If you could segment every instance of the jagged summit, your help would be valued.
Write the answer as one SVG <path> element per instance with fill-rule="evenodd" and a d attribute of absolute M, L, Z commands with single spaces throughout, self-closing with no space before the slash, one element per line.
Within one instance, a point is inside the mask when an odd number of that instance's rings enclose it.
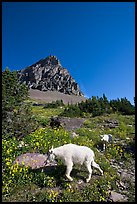
<path fill-rule="evenodd" d="M 33 65 L 34 67 L 35 64 L 39 64 L 43 67 L 47 65 L 52 65 L 50 66 L 56 65 L 60 65 L 61 67 L 60 61 L 56 58 L 58 57 L 54 56 L 51 55 L 47 57 L 43 59 L 42 59 Z"/>
<path fill-rule="evenodd" d="M 63 68 L 56 56 L 50 56 L 52 55 L 40 60 L 32 65 L 25 68 L 19 71 L 18 70 L 18 75 L 20 82 L 25 84 L 28 85 L 29 88 L 33 89 L 37 89 L 41 91 L 57 91 L 66 94 L 81 96 L 83 96 L 83 94 L 80 89 L 78 84 L 76 82 L 72 77 L 66 68 Z"/>

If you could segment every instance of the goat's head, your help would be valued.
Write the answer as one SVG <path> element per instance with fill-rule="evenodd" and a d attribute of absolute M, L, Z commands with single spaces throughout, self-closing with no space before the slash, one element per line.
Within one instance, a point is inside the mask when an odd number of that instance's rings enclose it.
<path fill-rule="evenodd" d="M 101 141 L 105 140 L 104 139 L 104 137 L 103 139 L 104 135 L 100 135 Z"/>
<path fill-rule="evenodd" d="M 47 157 L 46 164 L 51 162 L 55 160 L 55 156 L 53 146 L 52 147 L 52 148 L 48 150 Z"/>

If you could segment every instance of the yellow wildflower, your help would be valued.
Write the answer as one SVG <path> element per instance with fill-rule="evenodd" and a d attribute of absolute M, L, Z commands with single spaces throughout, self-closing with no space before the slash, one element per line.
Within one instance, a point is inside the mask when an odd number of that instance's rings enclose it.
<path fill-rule="evenodd" d="M 39 146 L 39 142 L 36 142 L 36 146 Z"/>
<path fill-rule="evenodd" d="M 10 164 L 9 160 L 7 163 L 6 161 L 6 165 L 9 166 Z"/>
<path fill-rule="evenodd" d="M 24 162 L 24 161 L 22 161 L 22 165 L 26 164 Z"/>
<path fill-rule="evenodd" d="M 22 172 L 22 168 L 20 168 L 20 172 Z"/>
<path fill-rule="evenodd" d="M 10 150 L 8 148 L 7 153 L 8 154 L 10 154 Z"/>
<path fill-rule="evenodd" d="M 17 172 L 17 168 L 14 168 L 13 171 L 13 173 L 16 173 Z"/>

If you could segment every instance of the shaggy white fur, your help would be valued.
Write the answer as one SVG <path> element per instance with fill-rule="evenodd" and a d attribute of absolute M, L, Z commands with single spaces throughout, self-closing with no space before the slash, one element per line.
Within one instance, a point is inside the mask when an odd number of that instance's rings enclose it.
<path fill-rule="evenodd" d="M 106 144 L 112 142 L 112 135 L 110 134 L 106 135 L 108 134 L 103 134 L 105 135 L 101 135 L 101 140 L 103 143 L 103 150 L 107 149 L 106 148 Z"/>
<path fill-rule="evenodd" d="M 91 178 L 92 172 L 91 165 L 96 168 L 101 172 L 101 175 L 103 175 L 103 172 L 99 166 L 94 160 L 94 158 L 95 156 L 93 151 L 89 148 L 85 146 L 81 146 L 74 144 L 65 144 L 65 145 L 55 148 L 52 147 L 48 152 L 48 154 L 47 163 L 53 161 L 55 158 L 56 157 L 62 160 L 66 166 L 66 174 L 65 174 L 67 178 L 71 181 L 73 181 L 73 179 L 70 175 L 71 172 L 74 164 L 83 164 L 87 167 L 89 174 L 87 180 L 86 178 L 86 182 L 89 182 Z"/>

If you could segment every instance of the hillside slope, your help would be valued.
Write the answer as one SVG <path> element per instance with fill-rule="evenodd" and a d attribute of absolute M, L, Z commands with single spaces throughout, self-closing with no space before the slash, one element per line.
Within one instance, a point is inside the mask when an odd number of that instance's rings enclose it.
<path fill-rule="evenodd" d="M 39 102 L 42 102 L 49 103 L 53 101 L 60 100 L 62 99 L 64 103 L 65 104 L 69 104 L 67 103 L 73 104 L 83 101 L 84 101 L 87 99 L 83 96 L 79 96 L 64 94 L 57 91 L 42 91 L 34 89 L 30 89 L 29 92 L 29 96 L 30 98 Z"/>
<path fill-rule="evenodd" d="M 58 129 L 50 127 L 50 117 L 58 115 L 64 108 L 51 109 L 49 108 L 44 108 L 41 106 L 32 106 L 33 116 L 39 124 L 39 128 L 38 128 L 30 134 L 28 134 L 20 141 L 15 138 L 10 138 L 2 141 L 3 155 L 3 162 L 4 166 L 3 173 L 3 202 L 68 202 L 86 202 L 95 201 L 99 202 L 103 201 L 124 202 L 135 202 L 135 115 L 130 116 L 117 114 L 113 114 L 94 117 L 80 118 L 62 118 L 64 125 Z M 87 171 L 85 167 L 76 165 L 75 166 L 72 171 L 73 182 L 68 181 L 65 177 L 65 167 L 59 160 L 56 166 L 47 166 L 43 167 L 47 151 L 53 145 L 57 147 L 67 143 L 72 143 L 87 146 L 93 150 L 95 154 L 95 160 L 104 171 L 104 175 L 102 177 L 94 167 L 91 181 L 88 183 L 84 182 L 87 176 Z M 100 140 L 100 134 L 112 134 L 113 140 L 112 144 L 107 145 L 106 151 L 102 151 Z M 114 128 L 105 125 L 111 121 L 118 121 L 118 126 Z M 83 119 L 83 124 L 76 128 L 74 128 L 75 122 Z M 15 164 L 13 165 L 15 159 L 22 165 Z M 23 166 L 27 163 L 31 168 Z"/>

